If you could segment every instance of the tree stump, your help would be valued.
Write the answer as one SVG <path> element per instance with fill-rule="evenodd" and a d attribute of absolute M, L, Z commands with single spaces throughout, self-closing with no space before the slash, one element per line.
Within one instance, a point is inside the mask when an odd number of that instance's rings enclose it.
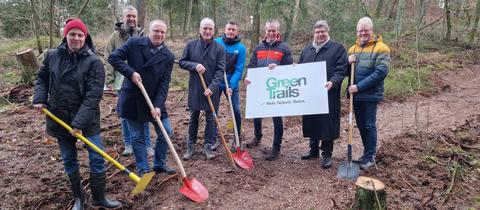
<path fill-rule="evenodd" d="M 35 79 L 36 73 L 39 67 L 35 56 L 32 49 L 29 49 L 19 53 L 16 53 L 16 58 L 18 63 L 19 63 L 21 70 L 21 80 L 20 82 L 24 84 L 33 85 Z"/>
<path fill-rule="evenodd" d="M 356 192 L 354 205 L 353 209 L 360 210 L 383 210 L 387 209 L 387 204 L 386 199 L 387 197 L 385 189 L 385 185 L 380 181 L 376 179 L 363 176 L 359 176 L 356 182 L 357 187 Z"/>

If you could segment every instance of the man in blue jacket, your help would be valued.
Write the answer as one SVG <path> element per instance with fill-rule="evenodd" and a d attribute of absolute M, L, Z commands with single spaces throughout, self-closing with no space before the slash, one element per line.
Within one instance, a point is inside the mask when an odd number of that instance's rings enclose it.
<path fill-rule="evenodd" d="M 244 68 L 246 59 L 246 48 L 241 42 L 241 38 L 239 34 L 238 27 L 238 23 L 234 21 L 229 21 L 225 26 L 225 32 L 222 36 L 215 39 L 215 41 L 222 45 L 225 50 L 226 62 L 225 68 L 229 89 L 230 90 L 226 90 L 225 82 L 220 83 L 219 87 L 221 92 L 231 95 L 232 106 L 234 110 L 235 120 L 237 127 L 238 135 L 242 134 L 241 133 L 241 117 L 240 106 L 239 85 L 239 81 L 243 73 Z M 216 149 L 218 147 L 219 143 L 218 139 L 212 147 L 212 149 Z M 215 129 L 215 137 L 217 133 Z"/>
<path fill-rule="evenodd" d="M 147 148 L 145 138 L 146 133 L 144 129 L 144 123 L 149 122 L 154 122 L 154 116 L 163 119 L 169 117 L 165 111 L 165 102 L 167 97 L 175 55 L 165 46 L 164 41 L 167 30 L 166 24 L 160 20 L 154 20 L 150 22 L 148 37 L 133 37 L 129 39 L 126 44 L 114 51 L 108 60 L 115 70 L 120 72 L 128 80 L 124 80 L 120 93 L 118 103 L 118 111 L 120 116 L 127 119 L 128 124 L 132 141 L 132 146 L 138 172 L 141 175 L 150 171 L 147 156 Z M 157 136 L 154 158 L 154 172 L 172 174 L 176 172 L 174 168 L 169 168 L 166 163 L 167 144 L 158 124 L 154 123 Z M 151 111 L 143 95 L 138 87 L 141 82 L 143 84 L 156 110 Z"/>

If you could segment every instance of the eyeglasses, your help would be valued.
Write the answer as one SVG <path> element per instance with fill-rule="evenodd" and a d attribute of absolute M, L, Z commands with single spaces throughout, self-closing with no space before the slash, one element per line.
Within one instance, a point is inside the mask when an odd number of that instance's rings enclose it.
<path fill-rule="evenodd" d="M 371 28 L 369 29 L 357 30 L 357 33 L 367 33 L 371 31 L 372 29 Z"/>

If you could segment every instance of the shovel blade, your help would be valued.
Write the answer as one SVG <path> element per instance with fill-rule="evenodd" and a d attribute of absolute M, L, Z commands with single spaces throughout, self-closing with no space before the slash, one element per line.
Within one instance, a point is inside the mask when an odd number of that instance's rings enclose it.
<path fill-rule="evenodd" d="M 191 178 L 191 180 L 190 181 L 187 177 L 183 177 L 183 185 L 180 190 L 181 193 L 190 199 L 198 203 L 200 203 L 204 201 L 209 197 L 209 193 L 207 189 L 197 180 L 195 178 Z"/>
<path fill-rule="evenodd" d="M 143 192 L 148 185 L 151 180 L 155 174 L 155 172 L 148 172 L 150 173 L 145 173 L 138 182 L 136 186 L 132 191 L 130 195 L 131 197 L 139 194 Z"/>
<path fill-rule="evenodd" d="M 352 180 L 356 180 L 357 179 L 359 175 L 360 169 L 359 165 L 355 163 L 347 161 L 345 161 L 340 164 L 338 168 L 337 175 L 336 177 L 339 178 Z"/>
<path fill-rule="evenodd" d="M 242 168 L 249 170 L 253 168 L 253 161 L 251 157 L 248 152 L 244 151 L 241 151 L 239 147 L 238 148 L 237 146 L 236 151 L 232 156 L 236 164 Z"/>

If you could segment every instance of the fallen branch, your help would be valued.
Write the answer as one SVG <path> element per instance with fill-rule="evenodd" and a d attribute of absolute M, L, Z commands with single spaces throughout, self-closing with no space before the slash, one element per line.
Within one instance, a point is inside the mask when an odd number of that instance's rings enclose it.
<path fill-rule="evenodd" d="M 422 30 L 430 26 L 443 19 L 444 15 L 443 15 L 436 20 L 422 27 L 415 31 L 408 33 L 405 34 L 401 37 L 404 38 L 411 35 L 416 33 L 417 32 Z"/>
<path fill-rule="evenodd" d="M 123 172 L 122 170 L 118 169 L 116 170 L 118 171 L 116 171 L 111 175 L 107 177 L 107 180 L 115 176 L 121 172 Z M 131 162 L 126 165 L 124 165 L 125 168 L 129 167 L 135 163 L 135 161 L 133 161 Z"/>
<path fill-rule="evenodd" d="M 178 175 L 178 173 L 175 173 L 175 174 L 167 176 L 167 177 L 160 181 L 157 185 L 158 188 L 161 184 L 165 183 L 165 182 L 177 177 Z"/>
<path fill-rule="evenodd" d="M 13 103 L 11 103 L 8 99 L 1 95 L 0 96 L 0 97 L 10 105 L 13 105 Z"/>
<path fill-rule="evenodd" d="M 455 161 L 454 164 L 455 167 L 453 172 L 452 175 L 451 181 L 449 186 L 446 191 L 446 194 L 450 194 L 453 188 L 455 181 L 455 179 L 457 171 L 458 165 L 457 161 Z"/>
<path fill-rule="evenodd" d="M 402 179 L 402 181 L 406 183 L 417 195 L 418 193 L 418 191 L 406 180 L 403 176 L 399 175 Z"/>

